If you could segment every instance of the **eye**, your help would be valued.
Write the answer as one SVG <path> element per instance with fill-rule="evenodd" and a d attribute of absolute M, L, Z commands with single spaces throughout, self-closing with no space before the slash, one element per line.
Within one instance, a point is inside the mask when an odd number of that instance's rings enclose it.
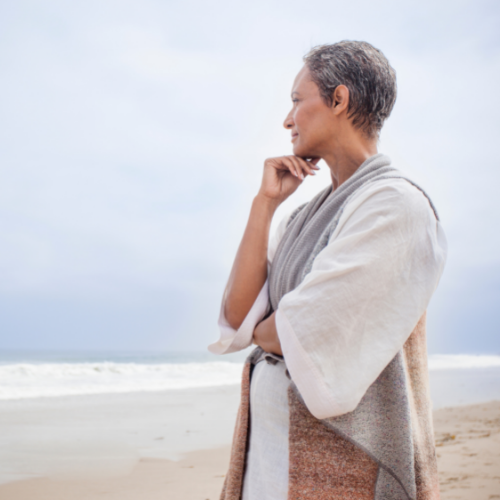
<path fill-rule="evenodd" d="M 293 104 L 294 103 L 299 101 L 299 99 L 295 98 L 293 99 L 292 100 Z"/>

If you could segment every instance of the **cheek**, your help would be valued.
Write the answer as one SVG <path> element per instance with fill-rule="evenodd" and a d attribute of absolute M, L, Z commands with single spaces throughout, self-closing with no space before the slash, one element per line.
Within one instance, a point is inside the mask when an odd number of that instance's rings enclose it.
<path fill-rule="evenodd" d="M 295 114 L 294 119 L 297 128 L 299 133 L 306 133 L 311 127 L 311 122 L 313 118 L 310 112 L 306 109 L 298 109 Z"/>
<path fill-rule="evenodd" d="M 314 141 L 316 137 L 321 131 L 321 122 L 319 114 L 312 109 L 298 109 L 294 118 L 294 119 L 301 142 L 308 141 L 306 142 Z"/>

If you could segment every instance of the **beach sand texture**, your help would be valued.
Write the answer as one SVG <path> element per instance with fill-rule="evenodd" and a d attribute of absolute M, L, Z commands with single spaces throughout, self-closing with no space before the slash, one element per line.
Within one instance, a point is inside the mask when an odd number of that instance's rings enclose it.
<path fill-rule="evenodd" d="M 98 479 L 53 480 L 44 478 L 20 481 L 0 486 L 0 500 L 148 500 L 218 500 L 220 495 L 229 459 L 229 446 L 219 449 L 194 452 L 188 453 L 186 457 L 178 462 L 156 459 L 142 458 L 132 472 L 126 476 Z"/>
<path fill-rule="evenodd" d="M 162 459 L 141 458 L 130 474 L 117 477 L 57 479 L 37 478 L 18 481 L 0 485 L 0 500 L 7 500 L 163 500 L 218 500 L 229 458 L 229 445 L 215 449 L 188 452 L 180 462 Z M 434 412 L 435 427 L 441 486 L 441 499 L 446 500 L 487 500 L 500 499 L 500 402 L 491 402 L 475 405 L 440 409 Z"/>
<path fill-rule="evenodd" d="M 500 401 L 461 407 L 444 408 L 434 412 L 434 422 L 441 490 L 441 499 L 446 500 L 487 500 L 500 499 Z"/>

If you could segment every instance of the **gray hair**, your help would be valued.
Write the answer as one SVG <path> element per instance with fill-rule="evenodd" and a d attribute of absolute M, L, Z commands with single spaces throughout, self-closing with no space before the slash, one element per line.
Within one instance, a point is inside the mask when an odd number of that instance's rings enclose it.
<path fill-rule="evenodd" d="M 345 85 L 349 91 L 348 117 L 352 119 L 352 124 L 361 129 L 369 136 L 378 136 L 385 120 L 389 117 L 395 102 L 397 93 L 396 78 L 395 72 L 382 52 L 366 42 L 358 41 L 342 41 L 334 44 L 317 46 L 304 56 L 304 60 L 311 74 L 313 80 L 318 86 L 324 102 L 331 107 L 333 103 L 333 93 L 338 85 Z"/>

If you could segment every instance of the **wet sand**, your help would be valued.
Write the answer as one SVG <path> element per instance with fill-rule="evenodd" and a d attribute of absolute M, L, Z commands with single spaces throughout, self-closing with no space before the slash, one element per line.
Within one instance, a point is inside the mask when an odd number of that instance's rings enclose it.
<path fill-rule="evenodd" d="M 236 385 L 223 388 L 198 389 L 160 393 L 77 397 L 0 403 L 0 470 L 3 475 L 0 493 L 1 500 L 165 500 L 218 500 L 227 468 L 235 414 L 239 397 L 239 389 Z M 483 500 L 500 499 L 500 401 L 439 409 L 434 412 L 435 428 L 442 500 Z"/>
<path fill-rule="evenodd" d="M 174 461 L 144 458 L 139 461 L 131 473 L 124 476 L 103 478 L 52 479 L 42 478 L 21 481 L 0 485 L 0 499 L 5 500 L 151 500 L 218 500 L 229 460 L 229 446 L 220 449 L 199 451 L 187 454 L 186 458 L 176 462 Z"/>

